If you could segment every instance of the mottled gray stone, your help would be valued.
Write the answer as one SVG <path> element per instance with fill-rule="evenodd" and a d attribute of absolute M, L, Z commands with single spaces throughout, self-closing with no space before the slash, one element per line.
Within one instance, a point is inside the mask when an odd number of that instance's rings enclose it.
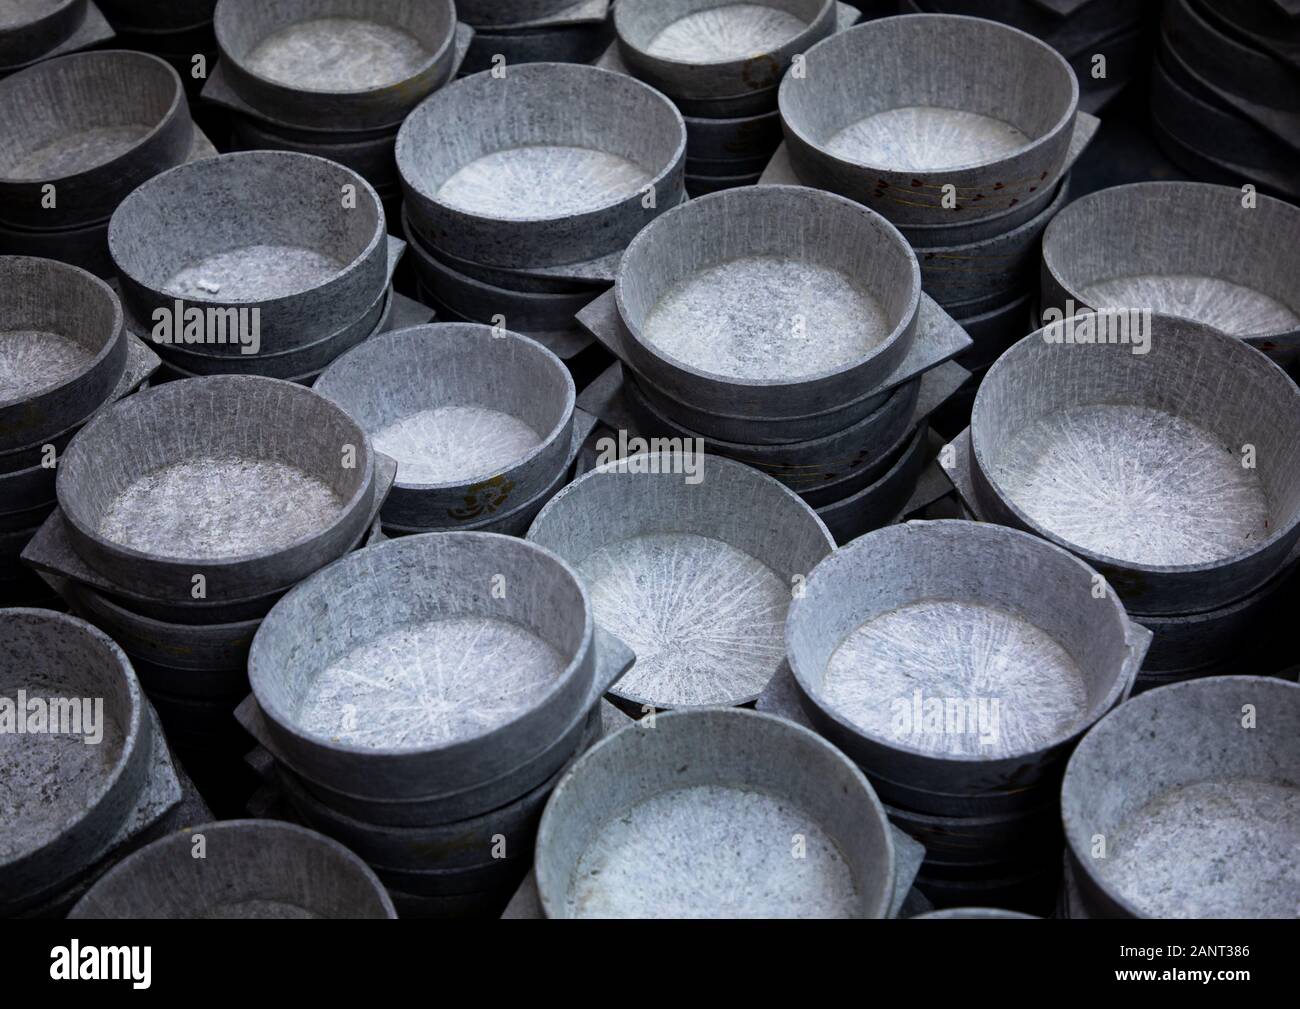
<path fill-rule="evenodd" d="M 1017 342 L 990 368 L 976 396 L 971 425 L 973 494 L 980 510 L 990 520 L 1030 530 L 1070 549 L 1106 575 L 1132 611 L 1153 614 L 1205 611 L 1243 596 L 1278 572 L 1300 534 L 1300 392 L 1281 370 L 1238 340 L 1202 324 L 1169 316 L 1149 316 L 1148 353 L 1135 354 L 1133 344 L 1047 342 L 1051 327 Z M 1242 465 L 1247 445 L 1253 448 L 1254 468 Z M 1101 328 L 1116 320 L 1103 314 L 1093 320 Z"/>
<path fill-rule="evenodd" d="M 396 153 L 412 227 L 434 246 L 454 248 L 459 256 L 488 265 L 514 267 L 575 263 L 618 251 L 660 210 L 676 205 L 681 199 L 686 134 L 680 115 L 660 93 L 627 77 L 589 67 L 565 64 L 534 64 L 511 67 L 501 79 L 487 72 L 457 81 L 431 96 L 410 115 L 399 132 Z M 655 208 L 643 207 L 643 189 L 654 187 Z"/>
<path fill-rule="evenodd" d="M 995 21 L 928 14 L 873 20 L 820 42 L 806 54 L 806 73 L 801 77 L 787 76 L 780 86 L 780 109 L 792 164 L 804 180 L 857 200 L 901 224 L 950 224 L 953 214 L 971 220 L 1008 209 L 1060 176 L 1073 129 L 1079 90 L 1074 72 L 1059 53 L 1031 36 Z M 955 186 L 956 208 L 943 207 L 944 185 Z"/>
<path fill-rule="evenodd" d="M 381 883 L 365 863 L 341 845 L 313 831 L 290 824 L 261 820 L 233 820 L 194 826 L 149 844 L 107 872 L 69 913 L 71 919 L 120 918 L 396 918 L 396 912 Z M 193 857 L 197 837 L 204 838 L 204 857 Z"/>
<path fill-rule="evenodd" d="M 64 41 L 74 32 L 86 12 L 86 0 L 48 0 L 42 3 L 12 4 L 0 14 L 0 66 L 6 66 L 47 51 Z"/>
<path fill-rule="evenodd" d="M 553 29 L 568 26 L 602 24 L 607 20 L 612 0 L 566 0 L 565 5 L 559 9 L 546 13 L 529 12 L 518 4 L 510 4 L 519 20 L 482 25 L 483 34 L 492 35 L 516 33 L 527 29 Z"/>
<path fill-rule="evenodd" d="M 462 73 L 466 75 L 490 69 L 503 58 L 506 67 L 532 63 L 593 64 L 609 43 L 613 31 L 603 19 L 597 20 L 587 17 L 571 22 L 513 30 L 477 30 L 465 58 Z M 602 5 L 587 3 L 584 7 L 594 11 Z"/>
<path fill-rule="evenodd" d="M 1072 555 L 1025 533 L 983 524 L 947 521 L 906 523 L 881 529 L 860 538 L 822 562 L 808 577 L 805 593 L 792 601 L 784 635 L 790 666 L 814 725 L 877 779 L 889 800 L 906 808 L 946 815 L 941 794 L 971 794 L 1009 810 L 1042 803 L 1054 769 L 1084 730 L 1128 694 L 1149 642 L 1149 633 L 1131 623 L 1112 591 L 1094 598 L 1095 572 Z M 915 724 L 913 697 L 926 701 L 998 704 L 996 725 L 987 711 L 976 726 L 967 717 L 952 727 Z"/>
<path fill-rule="evenodd" d="M 816 734 L 782 719 L 745 710 L 705 709 L 657 715 L 653 725 L 643 722 L 624 728 L 583 755 L 558 785 L 544 812 L 537 841 L 536 879 L 541 905 L 547 917 L 888 917 L 894 889 L 895 844 L 879 801 L 860 771 Z"/>
<path fill-rule="evenodd" d="M 469 25 L 488 28 L 553 17 L 572 5 L 575 0 L 511 0 L 507 4 L 497 0 L 461 0 L 457 5 L 457 12 Z"/>
<path fill-rule="evenodd" d="M 954 314 L 954 318 L 972 339 L 973 346 L 957 358 L 961 365 L 974 371 L 988 366 L 1012 345 L 1037 326 L 1034 293 L 1029 293 L 1005 304 L 970 316 Z M 956 311 L 950 305 L 948 311 Z"/>
<path fill-rule="evenodd" d="M 1063 823 L 1083 910 L 1087 916 L 1184 918 L 1295 917 L 1300 914 L 1300 784 L 1296 744 L 1300 739 L 1300 686 L 1265 677 L 1229 676 L 1197 680 L 1147 692 L 1111 713 L 1089 732 L 1071 757 L 1062 788 Z"/>

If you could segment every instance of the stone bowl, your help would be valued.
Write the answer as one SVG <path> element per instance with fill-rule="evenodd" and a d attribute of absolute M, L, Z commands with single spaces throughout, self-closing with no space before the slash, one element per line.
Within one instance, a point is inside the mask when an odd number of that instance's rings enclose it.
<path fill-rule="evenodd" d="M 386 890 L 368 866 L 341 844 L 305 828 L 278 820 L 225 820 L 192 827 L 156 840 L 120 862 L 93 885 L 67 916 L 71 919 L 133 919 L 224 918 L 255 919 L 313 918 L 381 919 L 398 917 Z M 205 857 L 193 857 L 199 837 L 205 842 Z"/>
<path fill-rule="evenodd" d="M 686 136 L 682 117 L 663 95 L 632 78 L 588 66 L 540 63 L 512 67 L 503 79 L 486 72 L 461 79 L 433 94 L 408 117 L 397 137 L 396 154 L 408 215 L 416 231 L 433 246 L 455 249 L 457 256 L 490 266 L 531 267 L 580 262 L 618 251 L 662 208 L 674 207 L 682 199 Z M 655 207 L 643 206 L 652 190 Z"/>
<path fill-rule="evenodd" d="M 39 54 L 47 53 L 66 40 L 75 32 L 85 16 L 88 5 L 87 0 L 45 0 L 45 2 L 7 4 L 4 12 L 0 17 L 0 66 L 9 67 L 31 60 Z"/>
<path fill-rule="evenodd" d="M 111 287 L 89 273 L 61 262 L 25 257 L 0 257 L 0 450 L 8 451 L 38 445 L 86 419 L 110 397 L 125 371 L 128 347 L 121 306 Z"/>
<path fill-rule="evenodd" d="M 563 557 L 585 582 L 598 624 L 627 644 L 639 656 L 636 665 L 607 693 L 610 700 L 636 718 L 651 709 L 748 704 L 756 698 L 783 660 L 782 628 L 791 597 L 803 576 L 835 547 L 832 538 L 810 507 L 774 479 L 721 456 L 661 452 L 603 463 L 564 488 L 542 509 L 527 537 Z M 681 472 L 692 459 L 698 478 Z"/>
<path fill-rule="evenodd" d="M 299 153 L 260 151 L 224 155 L 176 167 L 144 183 L 122 202 L 109 223 L 109 249 L 121 276 L 123 303 L 132 317 L 151 327 L 158 311 L 173 312 L 177 303 L 228 314 L 257 309 L 262 350 L 268 353 L 307 344 L 361 316 L 382 294 L 388 282 L 388 244 L 384 211 L 377 192 L 359 175 L 333 162 Z M 239 343 L 210 341 L 203 346 L 214 353 L 241 353 Z"/>
<path fill-rule="evenodd" d="M 0 849 L 0 905 L 52 888 L 88 867 L 111 844 L 145 784 L 149 771 L 152 725 L 145 698 L 126 655 L 108 636 L 79 619 L 45 609 L 0 609 L 0 695 L 16 706 L 18 690 L 25 690 L 28 700 L 90 700 L 103 708 L 90 716 L 97 721 L 100 742 L 88 745 L 83 705 L 77 703 L 74 724 L 62 723 L 64 729 L 81 727 L 82 732 L 29 731 L 20 736 L 11 729 L 0 736 L 0 779 L 3 783 L 5 828 Z M 31 708 L 18 710 L 17 717 L 27 722 Z"/>
<path fill-rule="evenodd" d="M 935 521 L 890 526 L 860 537 L 819 564 L 791 605 L 785 627 L 785 649 L 804 706 L 816 729 L 865 769 L 886 801 L 906 809 L 945 815 L 941 794 L 972 795 L 1007 809 L 1042 803 L 1075 740 L 1128 694 L 1150 640 L 1149 633 L 1133 624 L 1110 588 L 1096 572 L 1068 552 L 1018 530 L 962 521 Z"/>
<path fill-rule="evenodd" d="M 778 110 L 755 115 L 720 119 L 684 116 L 688 141 L 687 148 L 690 158 L 720 161 L 730 159 L 749 159 L 771 156 L 782 140 L 781 120 Z"/>
<path fill-rule="evenodd" d="M 478 324 L 436 323 L 374 337 L 343 355 L 323 372 L 313 388 L 339 405 L 371 436 L 376 449 L 398 461 L 398 479 L 382 511 L 385 521 L 415 527 L 464 523 L 480 517 L 486 504 L 494 511 L 505 505 L 525 501 L 552 483 L 566 463 L 570 449 L 575 393 L 573 379 L 562 362 L 532 338 Z"/>
<path fill-rule="evenodd" d="M 928 429 L 924 424 L 904 432 L 897 444 L 886 449 L 881 461 L 873 464 L 852 481 L 852 485 L 863 484 L 859 489 L 847 489 L 843 497 L 824 503 L 805 492 L 805 500 L 816 508 L 817 513 L 838 544 L 844 545 L 862 535 L 898 520 L 914 492 L 926 462 L 925 454 Z"/>
<path fill-rule="evenodd" d="M 857 200 L 899 224 L 951 224 L 957 218 L 972 220 L 1008 209 L 1060 175 L 1072 136 L 1079 90 L 1073 70 L 1056 50 L 1018 29 L 978 18 L 923 14 L 873 20 L 823 40 L 805 54 L 805 74 L 785 77 L 778 92 L 782 121 L 793 167 L 805 182 Z"/>
<path fill-rule="evenodd" d="M 663 918 L 888 917 L 894 888 L 895 844 L 882 807 L 866 777 L 843 754 L 809 730 L 776 716 L 741 710 L 705 709 L 659 714 L 653 722 L 626 726 L 583 755 L 558 784 L 544 811 L 536 844 L 537 889 L 544 914 L 551 918 Z M 791 858 L 791 843 L 801 844 L 802 857 Z"/>
<path fill-rule="evenodd" d="M 1082 740 L 1069 762 L 1061 793 L 1062 817 L 1074 877 L 1088 917 L 1225 918 L 1294 918 L 1300 905 L 1300 868 L 1294 856 L 1300 821 L 1300 686 L 1268 677 L 1223 676 L 1166 686 L 1138 696 L 1103 718 Z"/>
<path fill-rule="evenodd" d="M 1197 322 L 1166 316 L 1087 312 L 1023 338 L 990 367 L 976 395 L 971 422 L 971 470 L 976 506 L 988 520 L 1028 530 L 1074 552 L 1106 576 L 1132 611 L 1149 615 L 1210 610 L 1248 594 L 1279 571 L 1300 534 L 1300 391 L 1277 366 L 1239 340 Z M 1084 343 L 1090 334 L 1110 342 Z"/>
<path fill-rule="evenodd" d="M 1241 187 L 1188 182 L 1143 182 L 1104 189 L 1074 201 L 1044 231 L 1042 254 L 1042 309 L 1070 310 L 1135 308 L 1188 318 L 1224 331 L 1279 359 L 1292 360 L 1300 351 L 1300 287 L 1295 280 L 1300 268 L 1300 207 L 1263 195 L 1254 195 L 1255 207 L 1246 208 Z"/>
<path fill-rule="evenodd" d="M 833 33 L 837 25 L 835 0 L 767 0 L 761 3 L 723 5 L 714 0 L 623 0 L 615 5 L 613 21 L 622 60 L 634 76 L 655 87 L 674 100 L 699 101 L 740 98 L 755 92 L 772 92 L 794 57 Z"/>
<path fill-rule="evenodd" d="M 792 186 L 763 186 L 726 191 L 697 199 L 665 213 L 640 232 L 623 255 L 615 287 L 618 315 L 627 332 L 627 363 L 665 395 L 714 413 L 787 419 L 825 411 L 855 400 L 889 374 L 905 357 L 915 337 L 921 278 L 914 253 L 896 229 L 876 213 L 833 194 Z"/>
<path fill-rule="evenodd" d="M 545 549 L 518 539 L 487 533 L 431 533 L 378 543 L 328 566 L 281 599 L 266 617 L 254 640 L 249 661 L 250 682 L 272 744 L 298 774 L 335 790 L 375 799 L 412 800 L 435 793 L 462 791 L 486 782 L 544 751 L 583 710 L 597 663 L 593 621 L 586 591 L 571 567 Z"/>
<path fill-rule="evenodd" d="M 453 71 L 456 9 L 450 0 L 219 0 L 213 24 L 224 70 L 231 88 L 250 105 L 269 116 L 302 127 L 359 130 L 398 125 L 417 103 L 449 80 Z"/>
<path fill-rule="evenodd" d="M 0 82 L 0 218 L 12 226 L 43 230 L 73 228 L 106 221 L 123 198 L 149 177 L 185 161 L 193 144 L 194 130 L 180 77 L 168 63 L 147 53 L 123 51 L 90 51 L 47 60 Z M 55 206 L 44 206 L 49 187 L 54 186 Z"/>
<path fill-rule="evenodd" d="M 163 600 L 239 600 L 285 589 L 343 553 L 365 530 L 375 492 L 375 461 L 370 439 L 342 410 L 323 397 L 292 383 L 250 376 L 215 376 L 173 383 L 126 398 L 94 419 L 73 438 L 57 469 L 56 490 L 68 534 L 81 560 L 117 586 Z"/>

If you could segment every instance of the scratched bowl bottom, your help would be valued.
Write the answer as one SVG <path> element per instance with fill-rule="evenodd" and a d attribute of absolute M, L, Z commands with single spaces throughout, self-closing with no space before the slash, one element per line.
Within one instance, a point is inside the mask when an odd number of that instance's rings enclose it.
<path fill-rule="evenodd" d="M 661 533 L 634 537 L 603 547 L 578 564 L 578 572 L 588 587 L 597 623 L 623 640 L 638 655 L 635 665 L 617 683 L 611 693 L 630 701 L 660 708 L 745 702 L 760 693 L 784 659 L 784 623 L 792 589 L 764 563 L 718 539 L 687 533 Z"/>
<path fill-rule="evenodd" d="M 313 249 L 291 245 L 256 244 L 211 254 L 187 265 L 173 274 L 163 287 L 165 292 L 176 297 L 198 300 L 219 300 L 224 303 L 266 301 L 311 290 L 330 281 L 345 269 L 346 264 L 334 257 Z"/>
<path fill-rule="evenodd" d="M 868 734 L 941 755 L 978 755 L 985 760 L 1035 750 L 1073 732 L 1085 722 L 1089 708 L 1087 681 L 1083 672 L 1058 641 L 1023 618 L 1001 608 L 952 600 L 924 600 L 881 613 L 849 633 L 829 657 L 819 699 Z M 964 717 L 954 725 L 945 704 L 959 698 Z"/>
<path fill-rule="evenodd" d="M 1085 303 L 1099 309 L 1145 309 L 1152 312 L 1191 318 L 1238 337 L 1300 329 L 1300 315 L 1270 296 L 1252 288 L 1217 278 L 1190 274 L 1145 274 L 1116 277 L 1095 281 L 1078 292 Z"/>
<path fill-rule="evenodd" d="M 376 450 L 398 460 L 399 484 L 433 484 L 474 481 L 487 478 L 516 466 L 530 452 L 542 444 L 542 437 L 525 421 L 505 412 L 472 405 L 447 405 L 422 410 L 397 418 L 372 434 Z"/>
<path fill-rule="evenodd" d="M 693 12 L 670 22 L 657 32 L 644 49 L 649 55 L 682 63 L 716 63 L 746 59 L 775 51 L 809 27 L 807 22 L 791 13 L 764 4 L 752 3 L 730 3 Z"/>
<path fill-rule="evenodd" d="M 814 819 L 790 801 L 747 789 L 717 785 L 701 785 L 656 794 L 603 823 L 579 858 L 567 897 L 568 916 L 602 918 L 852 918 L 858 897 L 851 870 L 834 842 Z M 792 857 L 792 842 L 799 839 L 801 857 Z"/>
<path fill-rule="evenodd" d="M 874 113 L 845 127 L 830 138 L 826 146 L 832 154 L 855 163 L 877 166 L 893 171 L 934 171 L 1004 159 L 1027 147 L 1032 142 L 1028 136 L 1011 124 L 996 118 L 972 112 L 935 106 L 908 106 Z"/>
<path fill-rule="evenodd" d="M 417 37 L 395 26 L 367 19 L 338 17 L 320 17 L 295 22 L 269 34 L 252 49 L 244 61 L 249 70 L 270 80 L 302 90 L 348 92 L 362 91 L 394 85 L 417 74 L 431 55 Z"/>
<path fill-rule="evenodd" d="M 1149 916 L 1167 918 L 1300 918 L 1300 787 L 1243 778 L 1224 778 L 1183 785 L 1158 795 L 1124 822 L 1110 840 L 1108 855 L 1093 862 L 1104 882 Z"/>
<path fill-rule="evenodd" d="M 51 331 L 23 329 L 0 329 L 0 403 L 31 397 L 85 372 L 96 356 L 96 351 L 69 336 Z"/>

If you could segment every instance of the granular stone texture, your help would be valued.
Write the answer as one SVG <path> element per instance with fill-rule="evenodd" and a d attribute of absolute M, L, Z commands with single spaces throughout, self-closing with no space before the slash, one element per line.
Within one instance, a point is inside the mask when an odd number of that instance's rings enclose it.
<path fill-rule="evenodd" d="M 430 55 L 416 37 L 394 26 L 361 19 L 326 17 L 291 24 L 266 37 L 248 55 L 245 61 L 251 71 L 279 83 L 308 90 L 348 92 L 366 90 L 395 84 L 417 74 Z"/>
<path fill-rule="evenodd" d="M 1109 840 L 1109 857 L 1092 862 L 1102 877 L 1146 914 L 1156 917 L 1193 918 L 1255 917 L 1300 918 L 1300 788 L 1239 778 L 1198 781 L 1164 793 L 1134 814 Z"/>
<path fill-rule="evenodd" d="M 974 755 L 992 758 L 1034 751 L 1073 732 L 1088 715 L 1085 676 L 1065 649 L 1049 635 L 1018 616 L 998 608 L 965 602 L 928 600 L 903 606 L 875 617 L 851 632 L 829 657 L 821 697 L 855 725 L 874 735 L 934 753 Z M 941 722 L 930 721 L 926 703 L 945 706 Z"/>
<path fill-rule="evenodd" d="M 37 330 L 0 330 L 0 401 L 13 400 L 37 394 L 85 371 L 96 356 L 94 350 L 62 334 Z"/>
<path fill-rule="evenodd" d="M 278 901 L 262 900 L 245 900 L 214 904 L 205 909 L 199 917 L 206 919 L 252 919 L 257 920 L 280 919 L 316 919 L 322 917 L 297 905 Z"/>
<path fill-rule="evenodd" d="M 340 273 L 347 265 L 340 260 L 309 248 L 286 245 L 253 245 L 214 254 L 178 271 L 165 284 L 164 291 L 175 296 L 210 300 L 219 295 L 222 301 L 258 301 L 281 297 L 309 290 L 325 283 Z"/>
<path fill-rule="evenodd" d="M 288 464 L 272 460 L 226 459 L 197 459 L 164 466 L 135 481 L 107 506 L 97 532 L 104 538 L 120 546 L 136 549 L 154 556 L 212 559 L 275 551 L 328 528 L 342 510 L 345 500 L 324 482 Z"/>
<path fill-rule="evenodd" d="M 853 916 L 857 892 L 852 874 L 840 851 L 818 824 L 791 802 L 746 789 L 705 784 L 656 794 L 602 825 L 579 860 L 567 899 L 571 917 L 616 918 L 660 917 L 665 918 L 840 918 Z"/>
<path fill-rule="evenodd" d="M 848 126 L 831 137 L 826 146 L 833 155 L 862 164 L 887 166 L 892 170 L 934 171 L 958 166 L 990 162 L 1013 154 L 1031 143 L 1030 138 L 1014 126 L 997 118 L 963 110 L 929 106 L 912 106 L 892 109 L 871 115 Z"/>
<path fill-rule="evenodd" d="M 776 50 L 808 27 L 804 21 L 788 12 L 764 5 L 749 3 L 730 3 L 693 13 L 668 25 L 652 39 L 646 50 L 651 56 L 686 63 L 711 63 L 742 59 Z"/>
<path fill-rule="evenodd" d="M 618 683 L 619 693 L 665 706 L 733 703 L 735 699 L 758 694 L 784 659 L 784 622 L 792 591 L 766 564 L 718 539 L 685 532 L 638 536 L 602 548 L 583 560 L 577 569 L 588 587 L 597 623 L 626 642 L 638 656 L 635 665 Z"/>
<path fill-rule="evenodd" d="M 1125 562 L 1169 566 L 1209 563 L 1245 552 L 1268 536 L 1269 504 L 1256 469 L 1242 466 L 1241 446 L 1228 446 L 1208 431 L 1180 417 L 1149 407 L 1098 404 L 1075 407 L 1050 414 L 1010 436 L 1006 451 L 999 453 L 994 474 L 1005 493 L 1031 520 L 1072 545 Z"/>
<path fill-rule="evenodd" d="M 1194 319 L 1236 336 L 1281 332 L 1300 328 L 1300 315 L 1279 301 L 1260 291 L 1219 278 L 1187 274 L 1146 274 L 1107 278 L 1081 287 L 1080 292 L 1088 305 L 1098 309 L 1136 308 Z"/>
<path fill-rule="evenodd" d="M 7 167 L 5 172 L 11 179 L 28 180 L 43 180 L 60 179 L 115 160 L 130 150 L 149 134 L 156 124 L 129 124 L 116 126 L 78 127 L 68 133 L 55 137 L 38 148 L 23 152 L 21 157 Z"/>
<path fill-rule="evenodd" d="M 524 421 L 505 412 L 474 406 L 442 406 L 420 411 L 400 418 L 374 433 L 373 439 L 376 450 L 398 460 L 400 481 L 404 484 L 430 484 L 490 477 L 516 463 L 543 441 L 537 432 Z"/>
<path fill-rule="evenodd" d="M 300 702 L 294 720 L 302 729 L 353 745 L 390 749 L 421 748 L 482 735 L 530 709 L 565 670 L 567 663 L 561 653 L 532 631 L 513 621 L 491 617 L 454 617 L 397 628 L 362 644 L 322 670 Z"/>

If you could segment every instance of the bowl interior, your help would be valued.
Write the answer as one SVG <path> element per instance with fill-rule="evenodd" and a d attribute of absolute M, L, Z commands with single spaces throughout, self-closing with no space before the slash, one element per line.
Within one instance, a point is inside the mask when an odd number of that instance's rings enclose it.
<path fill-rule="evenodd" d="M 568 917 L 839 917 L 883 915 L 892 889 L 892 856 L 887 824 L 869 787 L 849 763 L 815 735 L 776 718 L 739 710 L 703 710 L 658 715 L 654 730 L 630 725 L 581 758 L 549 802 L 537 848 L 537 875 L 548 915 Z M 802 843 L 802 857 L 791 857 L 791 845 Z"/>
<path fill-rule="evenodd" d="M 1113 598 L 1094 599 L 1092 571 L 1067 553 L 1024 533 L 956 521 L 886 527 L 857 539 L 818 566 L 789 616 L 786 639 L 793 669 L 818 702 L 869 737 L 911 752 L 988 759 L 1031 753 L 1069 738 L 1103 713 L 1119 697 L 1128 653 L 1124 612 Z"/>
<path fill-rule="evenodd" d="M 1149 691 L 1111 712 L 1083 740 L 1070 761 L 1061 798 L 1068 838 L 1089 873 L 1143 914 L 1160 917 L 1294 917 L 1300 902 L 1300 873 L 1294 857 L 1300 833 L 1300 687 L 1283 681 L 1252 677 L 1214 677 Z M 1105 858 L 1093 857 L 1100 836 L 1105 842 Z"/>
<path fill-rule="evenodd" d="M 0 724 L 10 723 L 0 735 L 0 813 L 7 828 L 0 835 L 0 863 L 50 843 L 98 801 L 125 757 L 125 742 L 140 713 L 141 696 L 131 689 L 121 655 L 108 640 L 74 619 L 40 611 L 0 610 Z M 19 735 L 16 720 L 22 720 L 25 732 Z M 25 691 L 25 705 L 20 705 L 18 691 Z"/>
<path fill-rule="evenodd" d="M 65 178 L 111 162 L 128 153 L 154 131 L 184 98 L 177 72 L 161 60 L 142 53 L 117 51 L 82 53 L 45 61 L 0 83 L 0 180 L 32 182 Z"/>
<path fill-rule="evenodd" d="M 565 64 L 531 64 L 512 67 L 501 80 L 485 71 L 436 91 L 409 116 L 397 139 L 397 159 L 404 181 L 427 198 L 465 214 L 500 220 L 556 219 L 601 209 L 634 197 L 675 163 L 685 143 L 683 122 L 675 108 L 659 93 L 627 76 L 584 66 Z"/>
<path fill-rule="evenodd" d="M 250 679 L 259 702 L 277 721 L 306 736 L 357 749 L 419 750 L 480 736 L 531 710 L 564 680 L 571 663 L 582 654 L 590 633 L 587 601 L 581 587 L 567 567 L 523 540 L 487 534 L 453 533 L 405 537 L 362 550 L 326 568 L 278 602 L 256 634 L 250 658 Z"/>
<path fill-rule="evenodd" d="M 1300 331 L 1300 287 L 1295 280 L 1300 266 L 1300 209 L 1267 196 L 1256 196 L 1256 206 L 1245 208 L 1239 188 L 1190 183 L 1145 183 L 1106 189 L 1076 202 L 1055 219 L 1044 237 L 1044 262 L 1082 304 L 1099 309 L 1135 308 L 1191 318 L 1238 337 Z"/>
<path fill-rule="evenodd" d="M 109 287 L 83 271 L 59 262 L 23 257 L 0 257 L 0 405 L 22 401 L 69 381 L 88 371 L 120 336 L 122 319 L 119 303 Z"/>
<path fill-rule="evenodd" d="M 914 317 L 920 289 L 918 263 L 905 240 L 887 221 L 865 208 L 830 194 L 796 186 L 738 188 L 695 200 L 660 216 L 638 235 L 623 258 L 616 285 L 623 322 L 659 355 L 713 377 L 754 382 L 790 382 L 845 370 L 882 350 Z"/>
<path fill-rule="evenodd" d="M 380 336 L 361 344 L 323 374 L 314 389 L 338 403 L 371 435 L 376 449 L 397 460 L 401 485 L 429 486 L 475 482 L 492 477 L 516 466 L 558 435 L 573 412 L 574 382 L 562 363 L 540 345 L 512 334 L 499 335 L 488 325 L 436 324 Z"/>
<path fill-rule="evenodd" d="M 616 28 L 621 41 L 648 56 L 662 61 L 689 64 L 718 64 L 744 60 L 779 50 L 809 28 L 826 6 L 825 0 L 759 0 L 755 2 L 736 3 L 709 0 L 632 0 L 617 5 L 615 10 Z"/>
<path fill-rule="evenodd" d="M 806 74 L 801 78 L 786 78 L 779 98 L 784 122 L 811 143 L 845 161 L 892 171 L 929 171 L 997 164 L 1050 133 L 1072 112 L 1078 88 L 1070 67 L 1054 50 L 1030 36 L 993 21 L 937 15 L 910 15 L 870 21 L 824 40 L 806 54 Z"/>
<path fill-rule="evenodd" d="M 153 557 L 210 562 L 275 553 L 328 530 L 348 513 L 367 483 L 372 464 L 367 436 L 344 412 L 324 398 L 292 383 L 241 376 L 191 379 L 125 399 L 101 415 L 75 437 L 61 459 L 57 479 L 58 499 L 66 517 L 86 532 L 112 544 Z"/>
<path fill-rule="evenodd" d="M 117 208 L 110 225 L 110 249 L 119 268 L 138 284 L 161 294 L 190 301 L 234 304 L 272 300 L 312 290 L 336 278 L 369 251 L 384 232 L 383 208 L 374 192 L 359 176 L 335 162 L 300 154 L 263 151 L 220 156 L 184 165 L 160 175 L 139 187 Z"/>
<path fill-rule="evenodd" d="M 221 0 L 214 24 L 224 51 L 245 70 L 267 80 L 298 90 L 337 93 L 361 92 L 395 85 L 421 73 L 444 51 L 455 30 L 455 10 L 450 0 Z"/>
<path fill-rule="evenodd" d="M 1210 564 L 1247 554 L 1293 529 L 1300 516 L 1300 394 L 1285 374 L 1252 348 L 1197 323 L 1171 317 L 1121 313 L 1082 315 L 1078 326 L 1049 327 L 1022 339 L 994 364 L 980 388 L 972 415 L 972 440 L 979 464 L 1003 500 L 1012 503 L 1030 522 L 1076 548 L 1120 563 L 1157 567 Z M 1090 332 L 1105 342 L 1048 343 L 1051 334 L 1085 340 Z"/>

